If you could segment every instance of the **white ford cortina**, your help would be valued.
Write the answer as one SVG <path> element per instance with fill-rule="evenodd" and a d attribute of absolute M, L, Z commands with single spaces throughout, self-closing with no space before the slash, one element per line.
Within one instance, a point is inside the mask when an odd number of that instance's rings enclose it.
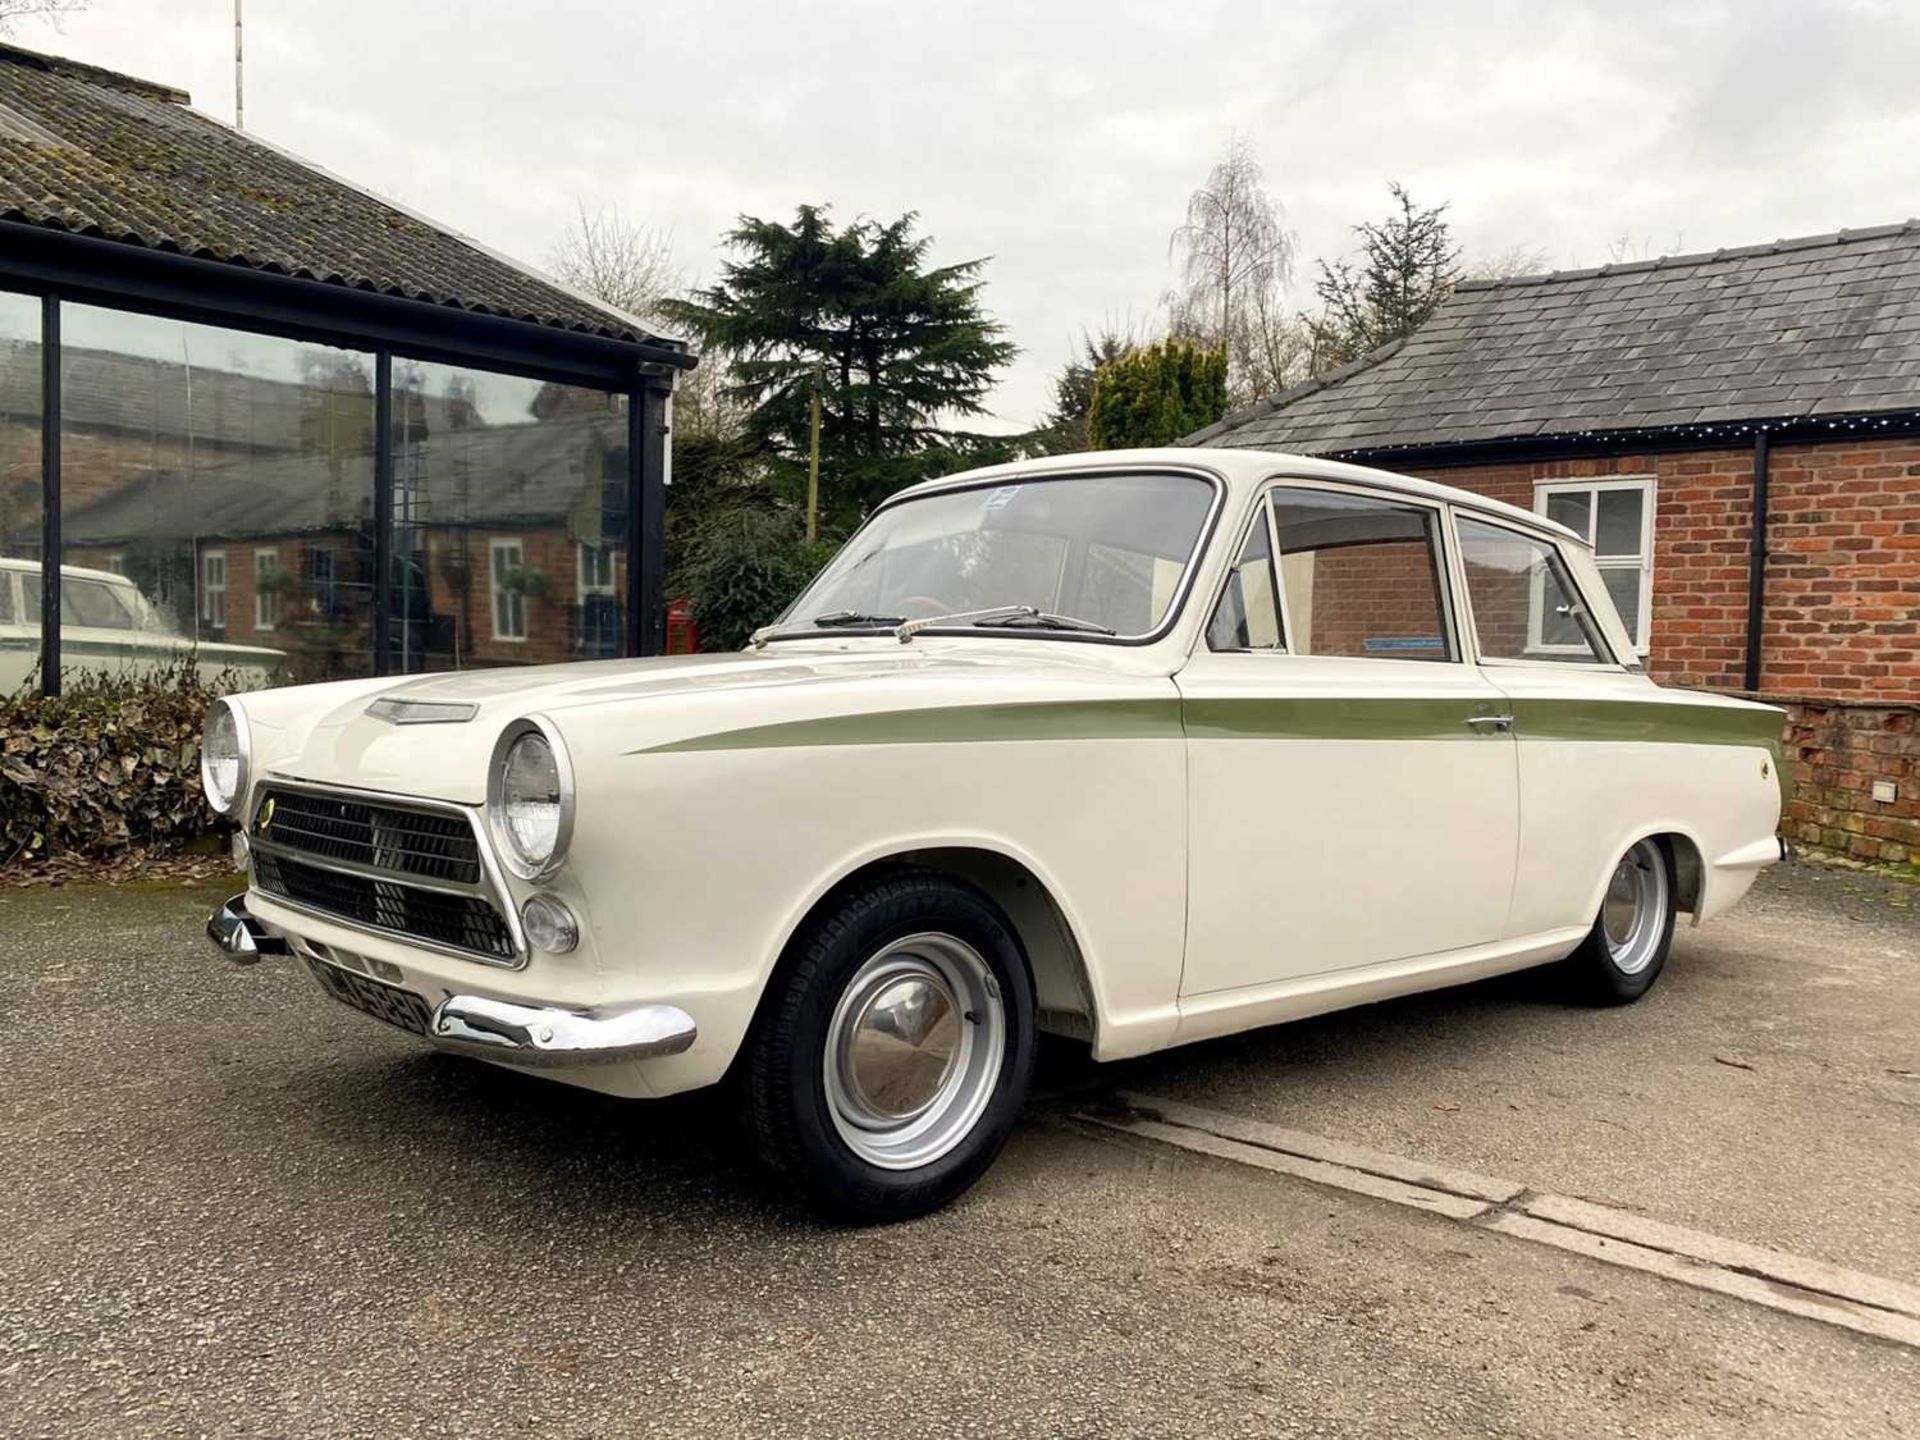
<path fill-rule="evenodd" d="M 1545 518 L 1421 480 L 1285 455 L 1177 449 L 1069 457 L 975 472 L 911 488 L 882 506 L 786 614 L 742 653 L 337 683 L 233 696 L 209 715 L 203 771 L 208 796 L 244 833 L 251 884 L 210 920 L 209 934 L 236 961 L 290 953 L 338 1000 L 443 1047 L 623 1096 L 660 1096 L 732 1080 L 764 1156 L 824 1208 L 859 1218 L 907 1217 L 951 1200 L 984 1171 L 1020 1115 L 1040 1030 L 1079 1038 L 1106 1060 L 1555 961 L 1570 993 L 1607 1003 L 1637 999 L 1665 965 L 1678 910 L 1702 921 L 1733 904 L 1781 853 L 1782 712 L 1758 704 L 1657 688 L 1645 675 L 1584 540 Z"/>

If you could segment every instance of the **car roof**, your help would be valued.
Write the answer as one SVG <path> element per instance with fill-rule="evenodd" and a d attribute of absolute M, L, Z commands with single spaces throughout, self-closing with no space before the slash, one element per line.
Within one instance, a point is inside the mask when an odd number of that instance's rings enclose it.
<path fill-rule="evenodd" d="M 133 584 L 128 577 L 109 571 L 63 564 L 60 568 L 62 577 L 72 577 L 104 581 L 124 586 Z M 29 572 L 38 575 L 42 568 L 40 561 L 13 557 L 0 557 L 0 571 Z"/>
<path fill-rule="evenodd" d="M 891 496 L 886 503 L 988 481 L 1115 468 L 1201 468 L 1220 476 L 1233 492 L 1252 487 L 1276 476 L 1342 481 L 1452 505 L 1489 515 L 1583 545 L 1586 539 L 1546 516 L 1473 492 L 1390 471 L 1283 452 L 1197 447 L 1165 447 L 1088 452 L 1046 457 L 981 468 L 918 483 Z"/>

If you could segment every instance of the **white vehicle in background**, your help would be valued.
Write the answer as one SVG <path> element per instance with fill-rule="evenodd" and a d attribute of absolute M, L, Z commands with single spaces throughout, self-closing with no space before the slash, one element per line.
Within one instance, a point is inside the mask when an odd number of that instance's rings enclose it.
<path fill-rule="evenodd" d="M 198 641 L 177 633 L 126 575 L 74 566 L 61 566 L 61 667 L 63 675 L 133 671 L 170 665 L 191 653 L 201 676 L 209 682 L 229 673 L 240 688 L 256 688 L 274 682 L 284 671 L 286 653 L 270 648 Z M 41 638 L 41 565 L 37 561 L 0 558 L 0 697 L 17 693 L 37 672 Z"/>
<path fill-rule="evenodd" d="M 1551 962 L 1575 994 L 1610 1004 L 1638 999 L 1663 970 L 1679 911 L 1705 920 L 1735 903 L 1782 850 L 1782 711 L 1761 704 L 1659 688 L 1643 673 L 1586 541 L 1548 518 L 1422 480 L 1286 454 L 1171 449 L 1058 457 L 913 486 L 882 505 L 783 617 L 743 652 L 333 683 L 228 697 L 209 716 L 201 773 L 209 800 L 245 837 L 251 884 L 209 920 L 210 936 L 235 961 L 292 955 L 334 999 L 442 1047 L 617 1095 L 660 1096 L 733 1079 L 764 1157 L 821 1206 L 870 1220 L 920 1214 L 956 1196 L 984 1170 L 1018 1119 L 1040 1029 L 1079 1039 L 1102 1061 Z"/>

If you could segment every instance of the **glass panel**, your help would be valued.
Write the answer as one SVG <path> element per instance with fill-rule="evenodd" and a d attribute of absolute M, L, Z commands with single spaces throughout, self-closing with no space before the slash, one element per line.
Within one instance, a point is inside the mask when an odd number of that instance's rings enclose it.
<path fill-rule="evenodd" d="M 1601 570 L 1603 580 L 1629 636 L 1637 647 L 1643 642 L 1640 633 L 1640 599 L 1644 578 L 1643 572 L 1638 566 L 1630 567 L 1608 567 Z"/>
<path fill-rule="evenodd" d="M 1591 491 L 1573 491 L 1548 494 L 1546 512 L 1548 518 L 1565 525 L 1583 538 L 1591 539 L 1590 520 Z"/>
<path fill-rule="evenodd" d="M 1241 554 L 1227 582 L 1207 631 L 1208 646 L 1215 651 L 1278 650 L 1281 646 L 1277 591 L 1265 516 L 1257 515 Z"/>
<path fill-rule="evenodd" d="M 370 674 L 373 478 L 373 357 L 329 347 L 69 303 L 62 309 L 62 666 L 64 675 L 165 664 L 195 653 L 201 674 L 246 687 L 280 679 L 303 682 Z"/>
<path fill-rule="evenodd" d="M 1186 476 L 1135 474 L 1025 481 L 932 494 L 885 509 L 856 535 L 789 610 L 789 626 L 805 628 L 821 615 L 875 616 L 875 624 L 1018 605 L 1087 620 L 1126 635 L 1148 634 L 1164 619 L 1211 507 L 1213 486 Z"/>
<path fill-rule="evenodd" d="M 37 672 L 39 653 L 39 599 L 42 528 L 40 302 L 37 298 L 0 291 L 0 697 L 23 690 Z"/>
<path fill-rule="evenodd" d="M 1457 528 L 1482 658 L 1548 660 L 1565 663 L 1595 663 L 1603 654 L 1564 565 L 1553 546 L 1483 522 L 1462 517 Z"/>
<path fill-rule="evenodd" d="M 1292 650 L 1298 654 L 1437 661 L 1452 660 L 1439 575 L 1436 515 L 1425 508 L 1336 492 L 1283 488 L 1273 493 L 1274 514 L 1282 557 L 1282 576 Z"/>
<path fill-rule="evenodd" d="M 1597 523 L 1595 539 L 1596 554 L 1602 557 L 1640 557 L 1643 534 L 1642 522 L 1645 493 L 1639 488 L 1602 490 L 1597 493 Z"/>
<path fill-rule="evenodd" d="M 394 368 L 395 455 L 393 625 L 396 669 L 412 672 L 617 656 L 625 652 L 625 592 L 629 529 L 624 396 L 456 367 L 395 359 Z"/>

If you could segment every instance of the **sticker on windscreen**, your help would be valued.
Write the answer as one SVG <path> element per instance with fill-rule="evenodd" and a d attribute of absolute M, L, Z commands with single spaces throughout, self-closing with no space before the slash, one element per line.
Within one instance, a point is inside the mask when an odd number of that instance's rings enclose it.
<path fill-rule="evenodd" d="M 1003 509 L 1012 502 L 1018 492 L 1019 486 L 999 487 L 989 492 L 983 502 L 983 509 L 987 511 L 995 511 Z"/>

